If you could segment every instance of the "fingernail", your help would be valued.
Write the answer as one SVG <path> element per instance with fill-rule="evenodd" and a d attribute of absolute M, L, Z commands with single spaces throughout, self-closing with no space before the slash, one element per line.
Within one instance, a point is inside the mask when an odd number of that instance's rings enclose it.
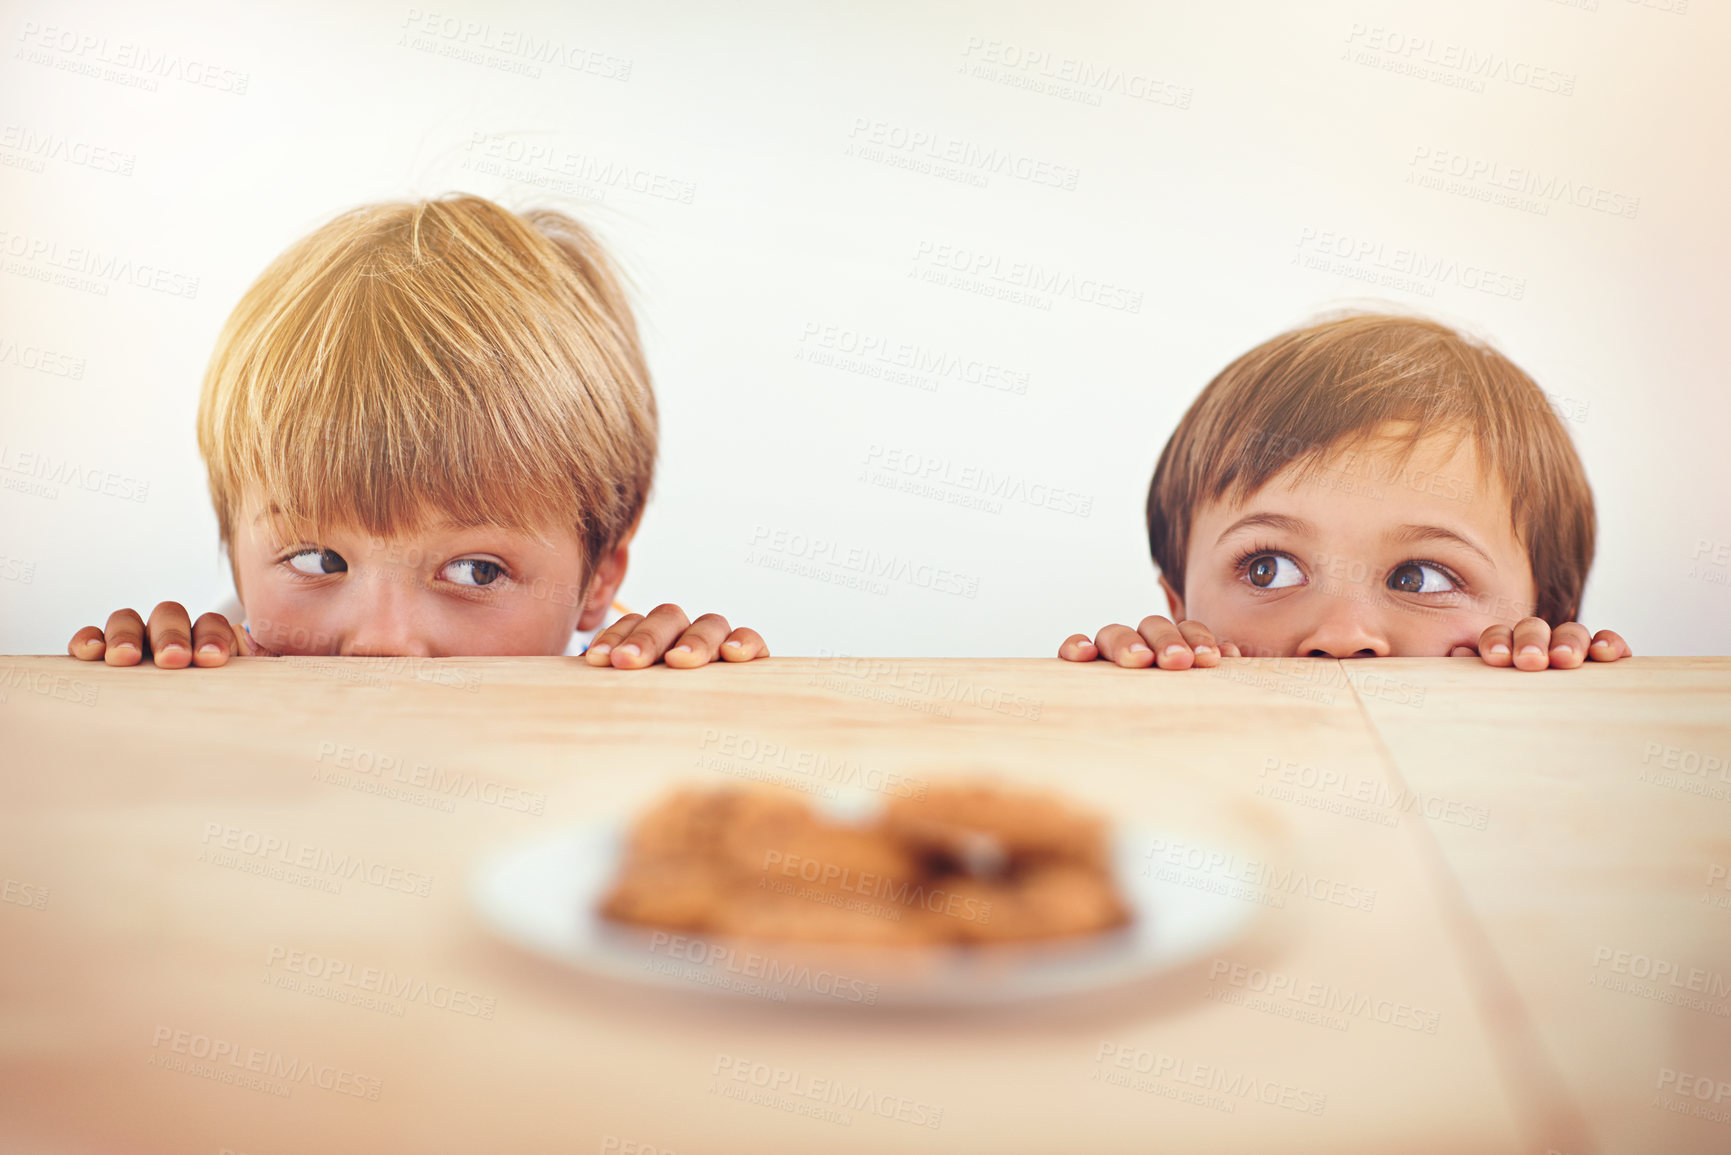
<path fill-rule="evenodd" d="M 741 647 L 742 643 L 736 640 L 729 640 L 724 643 L 724 648 L 731 648 L 736 649 Z"/>
<path fill-rule="evenodd" d="M 1489 653 L 1500 656 L 1509 654 L 1509 648 L 1506 644 L 1500 643 L 1495 643 L 1489 649 Z"/>
<path fill-rule="evenodd" d="M 1526 655 L 1530 654 L 1535 655 L 1539 655 L 1544 652 L 1536 645 L 1529 644 L 1521 647 L 1521 654 Z"/>
<path fill-rule="evenodd" d="M 1563 644 L 1553 647 L 1553 653 L 1562 656 L 1567 657 L 1572 656 L 1574 651 L 1571 645 Z"/>
<path fill-rule="evenodd" d="M 1214 653 L 1213 648 L 1205 645 L 1200 645 L 1195 648 L 1195 653 L 1199 656 Z"/>
<path fill-rule="evenodd" d="M 691 652 L 691 646 L 684 644 L 675 647 L 671 652 L 684 652 L 688 653 Z"/>
<path fill-rule="evenodd" d="M 1148 646 L 1139 642 L 1133 643 L 1129 649 L 1130 653 L 1151 652 Z"/>
<path fill-rule="evenodd" d="M 639 656 L 641 651 L 638 645 L 629 643 L 618 647 L 616 652 L 620 654 L 632 656 Z"/>
<path fill-rule="evenodd" d="M 1610 648 L 1610 642 L 1603 640 L 1599 640 L 1592 643 L 1592 648 L 1599 649 L 1606 649 Z"/>
<path fill-rule="evenodd" d="M 138 652 L 138 646 L 129 642 L 123 642 L 113 648 L 118 652 Z"/>
<path fill-rule="evenodd" d="M 215 656 L 222 652 L 221 647 L 213 643 L 208 643 L 200 647 L 200 654 Z"/>
<path fill-rule="evenodd" d="M 1172 644 L 1165 648 L 1162 655 L 1171 658 L 1185 652 L 1186 647 L 1176 644 Z"/>
<path fill-rule="evenodd" d="M 589 651 L 601 656 L 605 656 L 610 652 L 612 648 L 610 644 L 601 644 L 590 647 Z"/>

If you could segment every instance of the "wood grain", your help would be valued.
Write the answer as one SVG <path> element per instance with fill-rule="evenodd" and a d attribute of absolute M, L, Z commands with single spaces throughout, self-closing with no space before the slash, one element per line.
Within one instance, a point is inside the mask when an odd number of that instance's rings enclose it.
<path fill-rule="evenodd" d="M 1534 677 L 1458 661 L 1241 661 L 1183 674 L 1025 660 L 794 659 L 688 671 L 595 671 L 573 659 L 250 659 L 216 671 L 115 670 L 56 658 L 1 658 L 0 872 L 10 889 L 0 919 L 0 1127 L 13 1148 L 48 1151 L 524 1151 L 952 1151 L 1532 1151 L 1636 1148 L 1640 1126 L 1680 1125 L 1641 1101 L 1655 1063 L 1709 1070 L 1720 1021 L 1586 985 L 1599 943 L 1712 967 L 1731 913 L 1697 902 L 1708 863 L 1729 861 L 1724 804 L 1633 780 L 1645 742 L 1723 749 L 1731 662 L 1654 659 Z M 599 818 L 625 818 L 673 783 L 777 775 L 808 791 L 967 772 L 1060 787 L 1126 825 L 1240 847 L 1234 862 L 1185 873 L 1190 885 L 1232 888 L 1260 911 L 1254 930 L 1218 958 L 1129 991 L 1028 1010 L 939 1014 L 658 992 L 580 978 L 491 939 L 464 894 L 468 871 L 489 851 Z M 853 1110 L 845 1124 L 723 1095 L 730 1062 L 868 1089 L 887 1114 Z M 281 1095 L 175 1068 L 198 1038 L 312 1072 Z M 1337 1013 L 1249 989 L 1269 976 L 1336 1001 Z M 360 859 L 361 873 L 277 870 L 284 854 L 315 864 Z M 1666 1150 L 1731 1132 L 1698 1119 Z M 361 1002 L 370 973 L 389 974 L 399 994 Z M 1429 817 L 1414 790 L 1455 803 Z M 1171 840 L 1154 865 L 1180 862 Z"/>

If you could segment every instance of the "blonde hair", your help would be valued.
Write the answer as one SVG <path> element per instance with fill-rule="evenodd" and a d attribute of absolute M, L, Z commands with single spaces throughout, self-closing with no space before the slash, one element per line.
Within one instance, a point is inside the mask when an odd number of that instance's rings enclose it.
<path fill-rule="evenodd" d="M 1186 412 L 1159 459 L 1149 490 L 1147 516 L 1151 556 L 1176 592 L 1183 595 L 1188 539 L 1196 508 L 1224 497 L 1242 501 L 1294 462 L 1301 480 L 1323 465 L 1330 451 L 1367 442 L 1384 422 L 1411 422 L 1397 466 L 1403 466 L 1422 437 L 1439 432 L 1472 437 L 1482 473 L 1499 478 L 1511 500 L 1512 525 L 1528 553 L 1536 594 L 1535 615 L 1554 625 L 1575 618 L 1593 557 L 1596 523 L 1591 489 L 1570 438 L 1535 382 L 1499 352 L 1433 320 L 1385 314 L 1346 314 L 1279 335 L 1243 355 L 1218 374 Z"/>
<path fill-rule="evenodd" d="M 586 573 L 638 520 L 652 484 L 657 444 L 657 406 L 621 278 L 593 235 L 575 220 L 549 209 L 516 214 L 477 196 L 453 195 L 433 200 L 369 205 L 347 212 L 287 248 L 243 295 L 222 330 L 203 382 L 197 430 L 224 545 L 231 547 L 240 503 L 255 492 L 298 525 L 357 524 L 376 536 L 395 535 L 435 512 L 460 525 L 495 524 L 526 532 L 552 520 L 575 527 Z"/>

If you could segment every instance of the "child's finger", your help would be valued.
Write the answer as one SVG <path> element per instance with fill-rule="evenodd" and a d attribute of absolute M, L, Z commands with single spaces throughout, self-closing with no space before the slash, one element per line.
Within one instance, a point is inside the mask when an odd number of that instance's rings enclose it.
<path fill-rule="evenodd" d="M 1551 633 L 1549 652 L 1549 661 L 1552 668 L 1568 669 L 1577 667 L 1585 661 L 1590 639 L 1585 627 L 1578 622 L 1568 622 L 1557 626 Z"/>
<path fill-rule="evenodd" d="M 1241 653 L 1236 643 L 1229 641 L 1221 641 L 1220 643 L 1222 656 L 1241 657 Z"/>
<path fill-rule="evenodd" d="M 1540 618 L 1530 617 L 1518 622 L 1514 628 L 1512 647 L 1515 667 L 1527 671 L 1534 671 L 1546 669 L 1549 663 L 1548 650 L 1551 631 L 1549 625 Z"/>
<path fill-rule="evenodd" d="M 1202 623 L 1187 619 L 1176 624 L 1184 640 L 1194 652 L 1195 665 L 1199 667 L 1211 667 L 1219 665 L 1220 646 L 1213 633 Z"/>
<path fill-rule="evenodd" d="M 162 602 L 153 610 L 148 622 L 148 639 L 154 662 L 159 668 L 170 669 L 184 668 L 192 663 L 191 620 L 184 606 L 176 602 Z"/>
<path fill-rule="evenodd" d="M 230 656 L 237 652 L 237 641 L 234 632 L 226 618 L 220 614 L 211 612 L 201 615 L 193 625 L 192 638 L 195 664 L 201 667 L 214 667 L 226 664 Z"/>
<path fill-rule="evenodd" d="M 679 606 L 669 603 L 663 603 L 652 610 L 622 642 L 614 646 L 610 658 L 614 668 L 629 669 L 643 668 L 658 661 L 667 648 L 691 623 Z"/>
<path fill-rule="evenodd" d="M 1478 645 L 1479 655 L 1488 666 L 1505 667 L 1512 664 L 1513 658 L 1512 631 L 1510 627 L 1502 625 L 1494 625 L 1482 631 Z"/>
<path fill-rule="evenodd" d="M 1162 616 L 1152 615 L 1139 622 L 1138 632 L 1154 653 L 1157 664 L 1164 669 L 1189 669 L 1194 663 L 1194 655 L 1179 629 L 1169 620 Z"/>
<path fill-rule="evenodd" d="M 721 656 L 725 661 L 742 662 L 770 656 L 765 642 L 756 631 L 747 627 L 741 627 L 734 630 L 721 647 Z"/>
<path fill-rule="evenodd" d="M 111 614 L 103 631 L 106 641 L 105 664 L 112 666 L 132 666 L 141 662 L 144 654 L 144 621 L 133 609 L 122 609 Z"/>
<path fill-rule="evenodd" d="M 610 656 L 613 646 L 622 641 L 643 619 L 643 615 L 632 613 L 623 616 L 595 637 L 583 655 L 588 665 L 605 666 L 610 664 Z"/>
<path fill-rule="evenodd" d="M 1103 628 L 1094 640 L 1099 657 L 1125 668 L 1140 668 L 1152 665 L 1154 661 L 1154 652 L 1145 642 L 1139 633 L 1122 624 L 1113 624 Z"/>
<path fill-rule="evenodd" d="M 1061 644 L 1058 653 L 1059 659 L 1077 662 L 1093 661 L 1100 656 L 1098 648 L 1085 634 L 1073 634 Z"/>
<path fill-rule="evenodd" d="M 1633 656 L 1632 651 L 1624 639 L 1614 631 L 1601 630 L 1594 635 L 1589 651 L 1589 659 L 1597 661 L 1613 661 Z"/>
<path fill-rule="evenodd" d="M 99 627 L 87 626 L 78 631 L 69 642 L 68 653 L 76 659 L 82 661 L 95 661 L 102 657 L 106 647 L 103 631 Z"/>
<path fill-rule="evenodd" d="M 692 668 L 708 664 L 716 658 L 723 640 L 729 635 L 730 627 L 726 619 L 717 614 L 709 613 L 701 616 L 679 635 L 673 647 L 667 650 L 664 660 L 667 665 L 677 668 Z"/>

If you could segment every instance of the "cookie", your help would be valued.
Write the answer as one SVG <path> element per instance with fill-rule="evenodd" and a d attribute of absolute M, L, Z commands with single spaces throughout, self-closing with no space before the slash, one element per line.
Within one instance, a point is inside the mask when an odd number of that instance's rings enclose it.
<path fill-rule="evenodd" d="M 794 941 L 846 943 L 877 946 L 921 945 L 936 941 L 943 928 L 933 928 L 931 917 L 919 909 L 881 901 L 868 896 L 848 894 L 797 883 L 788 888 L 750 889 L 730 894 L 715 911 L 709 928 L 716 933 L 748 938 Z"/>
<path fill-rule="evenodd" d="M 604 916 L 621 921 L 757 939 L 901 946 L 948 943 L 984 944 L 1091 934 L 1124 924 L 1129 916 L 1109 875 L 1105 823 L 1051 793 L 1012 789 L 981 780 L 932 785 L 923 799 L 893 799 L 876 821 L 862 827 L 824 820 L 797 797 L 773 789 L 736 787 L 680 790 L 646 812 L 632 830 L 620 877 L 602 906 Z"/>
<path fill-rule="evenodd" d="M 616 921 L 688 931 L 700 931 L 708 928 L 714 913 L 732 889 L 725 878 L 715 872 L 706 860 L 695 858 L 640 858 L 629 861 L 600 907 L 603 915 Z"/>
<path fill-rule="evenodd" d="M 956 934 L 964 942 L 982 943 L 1037 940 L 1097 933 L 1126 924 L 1129 915 L 1110 879 L 1088 868 L 1072 864 L 1054 863 L 1031 866 L 1004 880 L 957 879 L 952 890 L 965 901 L 962 909 L 979 912 L 973 917 L 956 919 Z"/>
<path fill-rule="evenodd" d="M 1105 863 L 1105 829 L 1102 819 L 1075 808 L 1054 793 L 1010 789 L 987 781 L 932 784 L 923 798 L 896 798 L 889 803 L 883 821 L 886 829 L 899 840 L 967 873 L 992 874 L 1008 862 L 1036 858 L 1085 863 L 1103 870 Z"/>

